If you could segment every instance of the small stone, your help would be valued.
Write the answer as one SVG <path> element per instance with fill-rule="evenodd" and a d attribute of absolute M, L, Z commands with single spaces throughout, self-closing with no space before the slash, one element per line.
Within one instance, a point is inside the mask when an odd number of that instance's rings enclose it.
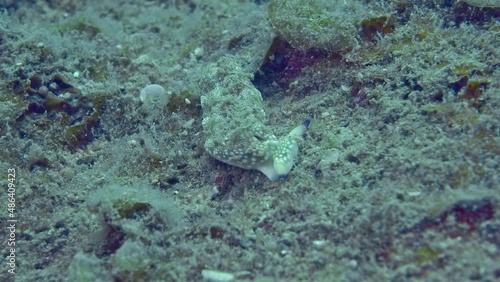
<path fill-rule="evenodd" d="M 135 140 L 130 140 L 127 142 L 130 146 L 134 147 L 137 146 L 137 141 Z"/>
<path fill-rule="evenodd" d="M 140 99 L 146 106 L 153 107 L 162 107 L 168 104 L 169 96 L 166 91 L 161 85 L 155 84 L 150 84 L 143 88 L 140 93 Z"/>
<path fill-rule="evenodd" d="M 198 58 L 202 57 L 204 53 L 204 49 L 202 47 L 198 47 L 194 49 L 193 54 L 194 54 L 196 58 Z"/>
<path fill-rule="evenodd" d="M 358 264 L 358 262 L 357 261 L 353 259 L 354 260 L 350 260 L 349 263 L 352 268 L 356 268 Z"/>
<path fill-rule="evenodd" d="M 350 87 L 346 85 L 341 85 L 341 87 L 342 91 L 347 92 L 351 91 L 350 90 Z"/>

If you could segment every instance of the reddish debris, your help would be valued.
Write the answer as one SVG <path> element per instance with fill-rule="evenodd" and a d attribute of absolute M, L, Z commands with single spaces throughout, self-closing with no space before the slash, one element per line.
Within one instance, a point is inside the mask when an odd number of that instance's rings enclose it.
<path fill-rule="evenodd" d="M 493 218 L 494 214 L 494 206 L 490 201 L 484 200 L 478 201 L 466 201 L 458 202 L 450 208 L 443 211 L 439 216 L 434 219 L 424 219 L 419 223 L 403 233 L 423 232 L 429 229 L 436 229 L 442 232 L 448 233 L 453 238 L 466 235 L 476 231 L 483 222 Z"/>

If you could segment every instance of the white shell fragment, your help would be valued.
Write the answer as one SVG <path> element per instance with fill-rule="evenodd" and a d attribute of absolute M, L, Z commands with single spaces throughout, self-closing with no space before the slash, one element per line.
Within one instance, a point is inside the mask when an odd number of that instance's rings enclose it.
<path fill-rule="evenodd" d="M 230 273 L 213 270 L 204 269 L 203 271 L 202 269 L 202 275 L 203 279 L 207 281 L 218 282 L 229 282 L 234 281 L 235 277 L 234 275 Z"/>

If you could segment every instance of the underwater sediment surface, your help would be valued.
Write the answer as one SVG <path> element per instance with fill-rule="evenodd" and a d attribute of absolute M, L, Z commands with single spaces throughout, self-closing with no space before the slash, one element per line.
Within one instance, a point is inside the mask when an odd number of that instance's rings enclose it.
<path fill-rule="evenodd" d="M 231 0 L 25 1 L 0 0 L 0 165 L 2 189 L 2 247 L 3 267 L 1 281 L 494 281 L 500 279 L 500 190 L 500 31 L 498 2 L 485 0 L 385 0 L 375 1 Z"/>

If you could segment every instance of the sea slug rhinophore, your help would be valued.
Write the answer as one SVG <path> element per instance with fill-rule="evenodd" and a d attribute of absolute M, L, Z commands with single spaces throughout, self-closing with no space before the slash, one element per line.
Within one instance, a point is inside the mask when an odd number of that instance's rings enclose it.
<path fill-rule="evenodd" d="M 306 131 L 310 122 L 310 118 L 295 128 L 288 134 L 281 138 L 277 138 L 266 124 L 266 120 L 261 93 L 251 83 L 252 75 L 243 71 L 237 60 L 227 55 L 206 69 L 206 74 L 200 81 L 200 87 L 203 92 L 201 99 L 203 111 L 203 129 L 205 137 L 205 148 L 211 156 L 223 162 L 246 169 L 255 169 L 260 171 L 273 181 L 279 179 L 284 180 L 292 168 L 298 153 L 298 140 Z"/>

